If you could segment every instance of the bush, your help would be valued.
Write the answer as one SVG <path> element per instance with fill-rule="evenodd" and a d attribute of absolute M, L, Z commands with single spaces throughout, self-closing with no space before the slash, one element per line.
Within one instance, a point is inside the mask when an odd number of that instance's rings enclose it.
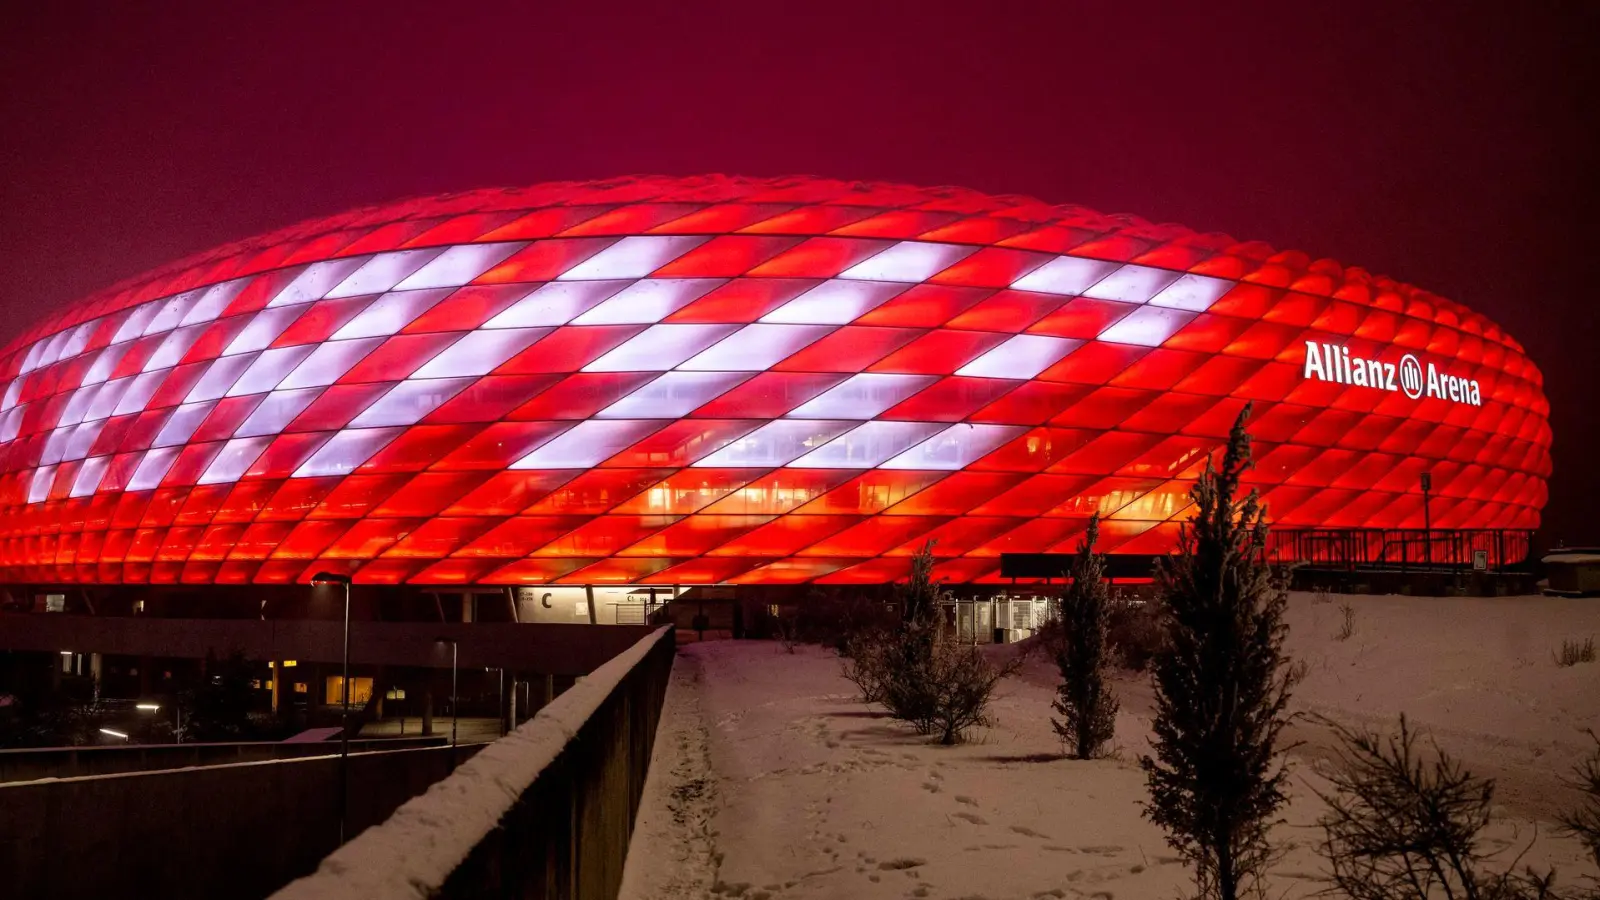
<path fill-rule="evenodd" d="M 1353 635 L 1355 628 L 1355 612 L 1353 607 L 1347 600 L 1340 603 L 1341 623 L 1335 636 L 1336 640 L 1343 641 L 1347 640 Z"/>
<path fill-rule="evenodd" d="M 933 559 L 930 545 L 913 557 L 911 581 L 902 590 L 904 617 L 896 627 L 863 627 L 847 640 L 844 676 L 857 686 L 865 702 L 881 704 L 897 719 L 911 724 L 920 734 L 937 734 L 944 745 L 963 740 L 971 727 L 988 724 L 987 708 L 997 683 L 1020 667 L 1020 656 L 1004 667 L 994 667 L 976 647 L 951 640 L 940 606 L 945 596 L 930 580 Z"/>
<path fill-rule="evenodd" d="M 1056 662 L 1061 678 L 1053 708 L 1063 718 L 1051 722 L 1054 731 L 1079 759 L 1099 756 L 1114 737 L 1118 702 L 1107 682 L 1109 663 L 1109 596 L 1103 577 L 1103 559 L 1092 552 L 1098 533 L 1098 517 L 1092 517 L 1072 566 L 1072 581 L 1060 603 L 1060 628 L 1054 633 Z"/>
<path fill-rule="evenodd" d="M 1590 663 L 1596 660 L 1595 638 L 1591 637 L 1583 641 L 1569 640 L 1563 641 L 1560 652 L 1552 654 L 1557 665 L 1561 667 L 1569 667 L 1582 663 Z"/>
<path fill-rule="evenodd" d="M 1329 794 L 1319 794 L 1330 809 L 1319 822 L 1325 836 L 1320 851 L 1330 865 L 1332 886 L 1353 900 L 1426 900 L 1439 895 L 1464 900 L 1516 900 L 1553 897 L 1553 873 L 1515 872 L 1515 862 L 1504 871 L 1492 872 L 1478 846 L 1480 833 L 1490 820 L 1494 782 L 1474 776 L 1434 745 L 1434 759 L 1425 762 L 1416 751 L 1416 735 L 1402 715 L 1397 736 L 1384 737 L 1367 731 L 1353 731 L 1324 719 L 1342 743 Z"/>
<path fill-rule="evenodd" d="M 1597 870 L 1600 870 L 1600 738 L 1592 729 L 1588 734 L 1595 743 L 1594 752 L 1574 770 L 1575 778 L 1570 784 L 1583 794 L 1583 802 L 1577 807 L 1559 816 L 1559 820 L 1565 832 L 1579 841 L 1591 855 Z M 1596 897 L 1600 897 L 1600 878 L 1594 884 Z"/>

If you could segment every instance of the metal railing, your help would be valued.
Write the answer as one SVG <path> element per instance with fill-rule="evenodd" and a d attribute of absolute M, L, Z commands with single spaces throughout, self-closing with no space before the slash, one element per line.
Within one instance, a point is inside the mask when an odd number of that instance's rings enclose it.
<path fill-rule="evenodd" d="M 1347 569 L 1391 569 L 1400 571 L 1450 569 L 1472 569 L 1480 561 L 1487 571 L 1502 571 L 1525 563 L 1531 552 L 1533 531 L 1516 529 L 1387 529 L 1273 528 L 1268 534 L 1267 555 L 1280 561 Z"/>
<path fill-rule="evenodd" d="M 406 803 L 389 820 L 370 829 L 327 858 L 317 872 L 282 889 L 275 900 L 307 900 L 332 896 L 388 900 L 432 898 L 565 898 L 569 900 L 611 900 L 617 895 L 675 654 L 673 628 L 658 629 L 586 677 L 505 738 L 490 745 L 425 794 Z"/>

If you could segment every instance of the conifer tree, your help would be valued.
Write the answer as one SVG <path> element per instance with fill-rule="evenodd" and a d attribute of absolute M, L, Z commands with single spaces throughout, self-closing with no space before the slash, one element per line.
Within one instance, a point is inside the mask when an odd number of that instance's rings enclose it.
<path fill-rule="evenodd" d="M 1110 601 L 1103 575 L 1103 556 L 1093 553 L 1098 534 L 1098 514 L 1090 520 L 1084 541 L 1080 544 L 1072 566 L 1072 582 L 1061 602 L 1061 632 L 1055 658 L 1062 678 L 1052 708 L 1063 718 L 1051 720 L 1053 729 L 1079 759 L 1086 759 L 1099 755 L 1114 737 L 1118 700 L 1108 684 Z"/>
<path fill-rule="evenodd" d="M 1240 499 L 1241 480 L 1251 460 L 1247 405 L 1233 426 L 1220 470 L 1209 461 L 1192 494 L 1197 511 L 1181 532 L 1178 551 L 1157 567 L 1157 586 L 1161 595 L 1163 642 L 1152 661 L 1156 703 L 1153 755 L 1141 758 L 1151 794 L 1144 815 L 1166 831 L 1168 843 L 1193 866 L 1199 897 L 1233 900 L 1258 883 L 1274 856 L 1267 833 L 1284 801 L 1285 770 L 1278 738 L 1290 718 L 1286 709 L 1297 675 L 1284 656 L 1286 583 L 1263 559 L 1266 534 L 1264 511 L 1254 490 Z"/>

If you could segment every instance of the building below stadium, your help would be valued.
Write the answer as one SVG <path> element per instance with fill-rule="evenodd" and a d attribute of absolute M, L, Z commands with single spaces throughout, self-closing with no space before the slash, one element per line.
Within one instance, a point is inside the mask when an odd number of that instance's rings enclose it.
<path fill-rule="evenodd" d="M 1294 251 L 1018 197 L 814 179 L 699 177 L 562 183 L 423 198 L 319 219 L 182 260 L 47 314 L 0 353 L 0 577 L 20 604 L 93 596 L 91 586 L 127 585 L 121 596 L 210 596 L 201 585 L 289 586 L 332 572 L 426 605 L 475 593 L 507 597 L 513 619 L 597 621 L 701 585 L 860 585 L 903 579 L 912 553 L 931 542 L 938 576 L 953 584 L 1009 583 L 1003 561 L 1071 551 L 1097 512 L 1103 550 L 1132 561 L 1173 549 L 1195 479 L 1248 402 L 1257 464 L 1248 479 L 1264 496 L 1279 552 L 1463 562 L 1481 553 L 1492 566 L 1521 560 L 1546 498 L 1551 433 L 1540 374 L 1517 341 L 1479 313 L 1406 284 Z"/>

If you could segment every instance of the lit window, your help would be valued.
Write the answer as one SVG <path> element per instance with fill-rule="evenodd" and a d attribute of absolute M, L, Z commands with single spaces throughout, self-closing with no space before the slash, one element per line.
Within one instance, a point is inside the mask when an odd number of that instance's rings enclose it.
<path fill-rule="evenodd" d="M 1116 263 L 1068 256 L 1063 255 L 1019 278 L 1011 285 L 1014 289 L 1062 295 L 1077 295 L 1109 274 L 1118 267 Z"/>
<path fill-rule="evenodd" d="M 844 279 L 914 283 L 923 281 L 963 259 L 976 251 L 976 247 L 929 242 L 903 241 L 842 272 L 838 277 Z"/>
<path fill-rule="evenodd" d="M 858 423 L 839 421 L 782 419 L 771 422 L 692 464 L 695 467 L 777 467 L 819 447 Z"/>
<path fill-rule="evenodd" d="M 1021 334 L 1012 337 L 957 370 L 955 374 L 961 376 L 1010 379 L 1031 379 L 1084 343 L 1079 340 L 1039 335 Z"/>
<path fill-rule="evenodd" d="M 917 444 L 947 427 L 944 423 L 931 423 L 884 421 L 869 421 L 789 464 L 797 468 L 871 468 Z"/>

